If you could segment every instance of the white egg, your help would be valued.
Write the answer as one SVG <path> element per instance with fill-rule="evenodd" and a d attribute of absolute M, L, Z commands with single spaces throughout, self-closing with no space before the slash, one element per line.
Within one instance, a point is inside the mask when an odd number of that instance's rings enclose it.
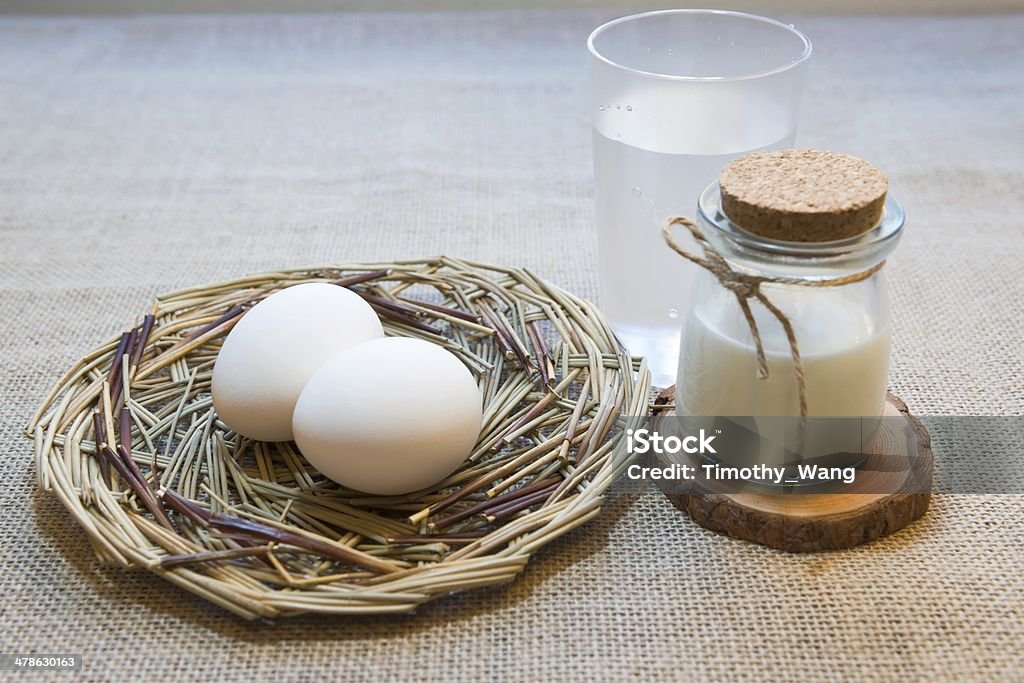
<path fill-rule="evenodd" d="M 458 468 L 472 451 L 482 426 L 482 396 L 470 371 L 456 356 L 435 343 L 409 338 L 385 338 L 365 343 L 337 355 L 313 374 L 297 402 L 293 418 L 293 432 L 300 451 L 316 469 L 339 484 L 363 492 L 382 495 L 396 495 L 424 489 L 438 483 Z"/>
<path fill-rule="evenodd" d="M 383 337 L 383 329 L 375 312 L 360 296 L 345 288 L 325 283 L 307 283 L 289 287 L 268 297 L 249 310 L 229 333 L 215 362 L 212 380 L 212 398 L 218 416 L 228 427 L 249 438 L 265 441 L 284 441 L 292 438 L 292 415 L 296 400 L 314 371 L 335 355 L 359 343 Z"/>

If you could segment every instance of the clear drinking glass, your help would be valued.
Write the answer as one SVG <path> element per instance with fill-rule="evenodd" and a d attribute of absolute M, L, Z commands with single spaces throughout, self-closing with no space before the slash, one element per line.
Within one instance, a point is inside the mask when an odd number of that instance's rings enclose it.
<path fill-rule="evenodd" d="M 752 151 L 793 146 L 799 102 L 811 45 L 806 37 L 792 26 L 749 14 L 710 10 L 664 10 L 620 18 L 598 27 L 587 40 L 591 56 L 591 92 L 601 308 L 631 353 L 647 356 L 655 385 L 666 386 L 674 382 L 679 348 L 680 313 L 686 305 L 694 268 L 664 245 L 659 228 L 669 214 L 694 214 L 693 201 L 729 161 Z"/>

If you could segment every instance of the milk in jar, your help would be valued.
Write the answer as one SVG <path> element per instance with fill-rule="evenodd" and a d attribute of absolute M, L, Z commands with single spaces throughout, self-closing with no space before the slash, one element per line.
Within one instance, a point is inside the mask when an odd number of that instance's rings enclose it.
<path fill-rule="evenodd" d="M 789 345 L 781 324 L 764 307 L 751 303 L 760 332 L 770 376 L 758 380 L 757 354 L 751 331 L 732 293 L 720 288 L 707 287 L 705 299 L 694 304 L 686 318 L 680 359 L 677 412 L 684 415 L 717 416 L 773 416 L 799 415 L 798 392 Z M 890 350 L 890 323 L 846 291 L 820 291 L 812 297 L 780 287 L 765 288 L 774 304 L 788 313 L 799 342 L 810 416 L 880 416 L 884 405 Z"/>
<path fill-rule="evenodd" d="M 685 429 L 705 426 L 708 418 L 721 425 L 739 425 L 747 441 L 716 459 L 733 463 L 778 465 L 823 458 L 844 466 L 862 461 L 885 407 L 889 368 L 891 324 L 884 263 L 904 228 L 902 208 L 887 194 L 887 179 L 877 169 L 857 157 L 814 150 L 782 150 L 750 154 L 725 166 L 719 181 L 708 186 L 699 198 L 697 222 L 679 216 L 667 225 L 667 241 L 678 254 L 704 265 L 695 280 L 683 323 L 676 389 L 676 412 Z M 672 227 L 685 226 L 702 246 L 703 254 L 695 254 L 672 236 Z M 758 332 L 766 366 L 761 373 L 754 330 Z M 754 325 L 747 319 L 741 303 L 748 305 Z M 792 327 L 792 339 L 786 334 L 783 319 Z"/>

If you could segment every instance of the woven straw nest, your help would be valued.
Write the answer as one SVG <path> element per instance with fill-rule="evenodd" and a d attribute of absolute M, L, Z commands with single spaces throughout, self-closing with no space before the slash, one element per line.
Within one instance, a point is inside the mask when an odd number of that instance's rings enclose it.
<path fill-rule="evenodd" d="M 311 612 L 334 613 L 404 612 L 442 594 L 511 581 L 523 568 L 534 550 L 598 515 L 603 493 L 628 462 L 621 431 L 625 417 L 645 413 L 650 381 L 644 362 L 628 356 L 594 307 L 525 271 L 442 258 L 398 263 L 351 264 L 275 272 L 160 296 L 136 327 L 89 353 L 61 379 L 30 422 L 41 488 L 54 492 L 84 529 L 100 560 L 125 567 L 142 567 L 246 618 L 267 618 Z M 458 471 L 431 489 L 403 496 L 376 497 L 339 487 L 309 466 L 292 443 L 253 442 L 234 433 L 218 420 L 209 395 L 212 370 L 222 339 L 250 306 L 279 289 L 305 282 L 332 282 L 360 293 L 380 315 L 387 334 L 428 339 L 456 353 L 477 376 L 484 396 L 484 423 L 475 451 Z"/>

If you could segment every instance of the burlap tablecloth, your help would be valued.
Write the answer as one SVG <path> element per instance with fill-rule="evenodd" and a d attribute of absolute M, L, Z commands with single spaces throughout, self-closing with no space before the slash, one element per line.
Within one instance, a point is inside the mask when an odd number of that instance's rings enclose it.
<path fill-rule="evenodd" d="M 613 490 L 605 515 L 541 551 L 515 585 L 440 600 L 409 616 L 381 618 L 302 618 L 271 625 L 244 622 L 142 571 L 131 573 L 99 566 L 82 534 L 54 498 L 36 491 L 30 445 L 20 430 L 59 374 L 87 350 L 134 320 L 160 291 L 288 265 L 448 254 L 527 266 L 582 296 L 597 297 L 584 39 L 605 14 L 535 13 L 0 20 L 0 371 L 2 378 L 0 652 L 81 653 L 87 678 L 152 680 L 473 679 L 759 679 L 1018 678 L 1024 668 L 1024 502 L 1017 496 L 942 496 L 924 520 L 889 539 L 844 553 L 792 556 L 714 535 L 692 525 L 659 496 Z M 896 330 L 892 386 L 917 413 L 1020 414 L 1024 411 L 1024 235 L 1023 16 L 937 18 L 793 18 L 817 44 L 798 142 L 861 154 L 887 171 L 911 221 L 890 267 Z"/>

